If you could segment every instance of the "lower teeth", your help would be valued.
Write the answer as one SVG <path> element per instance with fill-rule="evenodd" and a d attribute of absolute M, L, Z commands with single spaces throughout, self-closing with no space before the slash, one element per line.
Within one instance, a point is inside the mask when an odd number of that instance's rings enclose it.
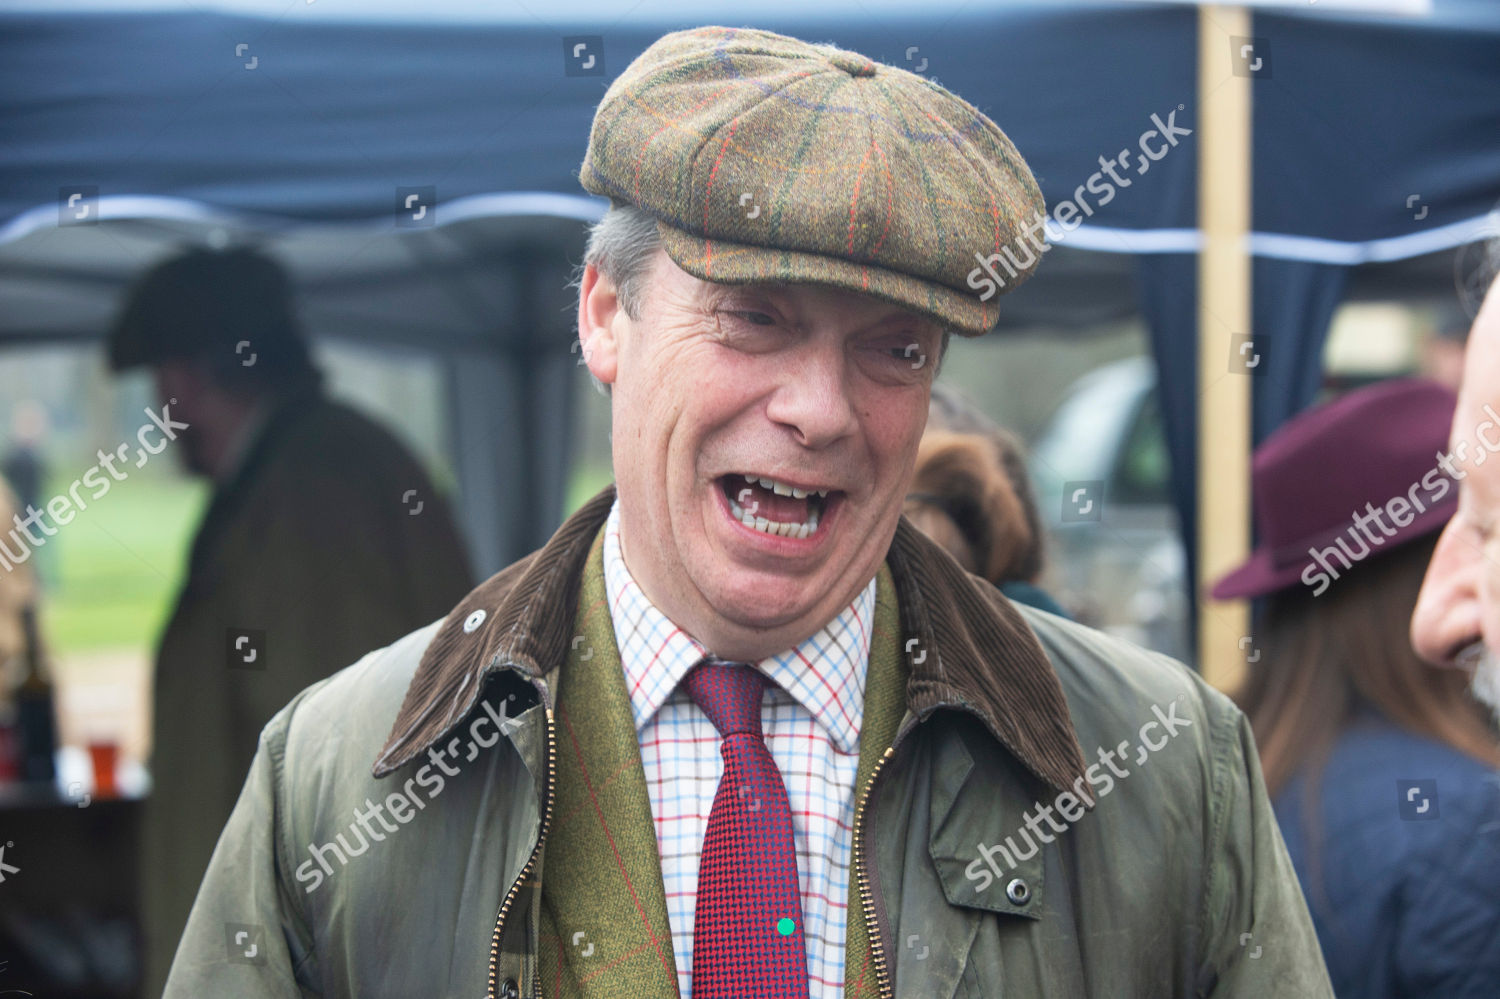
<path fill-rule="evenodd" d="M 808 520 L 802 523 L 776 523 L 749 513 L 734 499 L 730 496 L 729 501 L 732 515 L 747 526 L 771 535 L 803 539 L 815 532 L 819 521 L 819 511 L 809 508 Z"/>

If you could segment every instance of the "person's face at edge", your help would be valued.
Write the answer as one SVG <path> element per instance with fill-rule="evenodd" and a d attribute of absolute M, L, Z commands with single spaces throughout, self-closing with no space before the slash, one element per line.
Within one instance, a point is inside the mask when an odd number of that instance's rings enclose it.
<path fill-rule="evenodd" d="M 1493 283 L 1473 327 L 1450 440 L 1454 463 L 1467 474 L 1458 484 L 1458 509 L 1438 540 L 1413 616 L 1411 631 L 1413 647 L 1426 661 L 1439 666 L 1458 666 L 1475 669 L 1474 693 L 1500 711 L 1500 663 L 1493 654 L 1500 646 L 1500 454 L 1488 454 L 1478 435 L 1478 428 L 1489 420 L 1484 407 L 1500 398 L 1500 282 Z M 1489 428 L 1485 434 L 1491 442 L 1500 438 L 1500 428 Z M 1452 450 L 1465 441 L 1464 455 Z"/>
<path fill-rule="evenodd" d="M 793 646 L 834 618 L 874 576 L 894 534 L 923 430 L 942 333 L 937 323 L 871 297 L 812 285 L 724 285 L 695 279 L 658 249 L 636 321 L 620 309 L 614 286 L 590 266 L 585 273 L 580 296 L 580 334 L 591 373 L 611 387 L 613 459 L 621 513 L 622 548 L 628 567 L 645 594 L 666 616 L 722 658 L 753 661 Z M 734 518 L 735 504 L 782 523 L 818 523 L 806 538 L 768 534 Z M 803 490 L 827 490 L 827 499 L 775 496 L 746 481 L 747 474 Z"/>

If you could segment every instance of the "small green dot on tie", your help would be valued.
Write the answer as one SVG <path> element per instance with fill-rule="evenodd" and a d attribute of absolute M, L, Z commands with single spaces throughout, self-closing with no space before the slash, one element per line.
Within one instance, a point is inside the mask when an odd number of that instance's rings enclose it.
<path fill-rule="evenodd" d="M 796 931 L 796 924 L 794 920 L 790 918 L 784 917 L 777 921 L 777 930 L 780 935 L 785 936 L 790 935 Z"/>

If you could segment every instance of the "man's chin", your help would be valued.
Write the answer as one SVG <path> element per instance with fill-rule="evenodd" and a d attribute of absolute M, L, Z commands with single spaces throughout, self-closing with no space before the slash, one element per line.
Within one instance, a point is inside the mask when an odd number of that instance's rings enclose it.
<path fill-rule="evenodd" d="M 738 585 L 722 591 L 712 599 L 722 629 L 758 644 L 776 632 L 798 633 L 768 654 L 793 646 L 835 617 L 842 608 L 835 608 L 822 614 L 821 597 L 826 596 L 826 592 L 815 593 L 798 585 L 795 589 L 787 588 L 786 580 L 764 579 L 759 586 Z"/>

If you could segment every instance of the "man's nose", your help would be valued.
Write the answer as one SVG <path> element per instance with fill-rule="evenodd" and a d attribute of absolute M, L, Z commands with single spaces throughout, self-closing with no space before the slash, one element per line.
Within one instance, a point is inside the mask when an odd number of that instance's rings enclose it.
<path fill-rule="evenodd" d="M 791 429 L 799 444 L 809 448 L 824 447 L 854 432 L 858 418 L 849 396 L 848 371 L 842 351 L 828 349 L 810 348 L 797 352 L 788 359 L 783 381 L 771 398 L 767 411 L 770 419 Z"/>
<path fill-rule="evenodd" d="M 1457 653 L 1482 638 L 1482 615 L 1477 584 L 1482 556 L 1471 541 L 1463 537 L 1459 517 L 1455 515 L 1442 532 L 1427 570 L 1412 619 L 1411 636 L 1413 648 L 1425 660 L 1435 665 L 1454 666 Z"/>

